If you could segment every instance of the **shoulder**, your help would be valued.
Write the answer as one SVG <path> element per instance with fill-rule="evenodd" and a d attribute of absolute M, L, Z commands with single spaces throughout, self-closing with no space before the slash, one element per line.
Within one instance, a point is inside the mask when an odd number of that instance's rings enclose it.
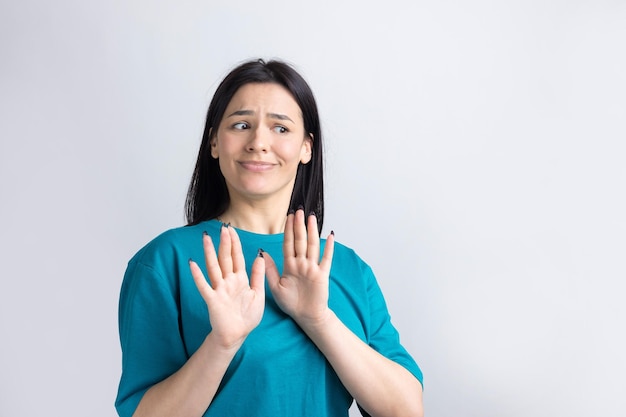
<path fill-rule="evenodd" d="M 333 256 L 333 268 L 350 268 L 353 272 L 356 266 L 359 270 L 364 272 L 370 269 L 369 265 L 364 261 L 354 249 L 336 241 L 335 242 Z"/>
<path fill-rule="evenodd" d="M 361 257 L 354 249 L 343 244 L 335 242 L 331 272 L 331 282 L 347 291 L 360 293 L 358 298 L 364 297 L 368 290 L 376 280 L 375 276 L 371 267 Z"/>
<path fill-rule="evenodd" d="M 129 261 L 129 265 L 138 264 L 154 268 L 162 267 L 167 264 L 177 263 L 182 260 L 187 261 L 193 249 L 198 247 L 202 248 L 202 234 L 207 225 L 201 224 L 197 225 L 176 227 L 165 231 L 154 238 L 147 243 L 140 249 L 136 253 Z"/>
<path fill-rule="evenodd" d="M 122 287 L 122 296 L 126 295 L 128 297 L 136 292 L 141 291 L 148 293 L 153 293 L 166 290 L 172 292 L 177 288 L 180 275 L 188 272 L 188 262 L 189 258 L 201 256 L 202 250 L 202 234 L 204 229 L 202 224 L 194 226 L 184 226 L 170 229 L 160 234 L 151 240 L 136 252 L 128 262 L 124 276 Z"/>

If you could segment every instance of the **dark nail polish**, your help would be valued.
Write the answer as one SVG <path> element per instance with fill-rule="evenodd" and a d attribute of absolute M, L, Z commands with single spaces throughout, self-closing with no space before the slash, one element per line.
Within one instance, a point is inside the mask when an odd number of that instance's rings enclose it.
<path fill-rule="evenodd" d="M 297 209 L 298 210 L 304 210 L 304 207 L 301 205 L 299 205 Z"/>
<path fill-rule="evenodd" d="M 330 233 L 333 237 L 335 234 L 333 230 L 332 229 Z"/>
<path fill-rule="evenodd" d="M 189 263 L 193 262 L 193 259 L 191 258 L 190 257 L 188 261 Z"/>
<path fill-rule="evenodd" d="M 203 235 L 206 236 L 208 235 L 208 232 L 207 231 L 203 231 Z"/>
<path fill-rule="evenodd" d="M 313 211 L 312 210 L 309 214 L 309 216 L 315 216 L 315 212 Z"/>
<path fill-rule="evenodd" d="M 264 257 L 263 253 L 264 255 L 264 251 L 261 247 L 260 249 L 259 247 L 257 256 L 262 258 Z"/>

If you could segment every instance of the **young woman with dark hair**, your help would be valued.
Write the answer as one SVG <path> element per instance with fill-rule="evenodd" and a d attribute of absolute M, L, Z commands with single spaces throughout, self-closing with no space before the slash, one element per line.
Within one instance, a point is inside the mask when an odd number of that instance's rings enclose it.
<path fill-rule="evenodd" d="M 416 363 L 400 343 L 398 333 L 391 323 L 382 293 L 369 266 L 347 247 L 335 242 L 333 233 L 320 240 L 324 213 L 322 135 L 315 99 L 306 81 L 289 65 L 280 61 L 255 60 L 242 63 L 228 74 L 217 89 L 209 107 L 202 142 L 185 204 L 189 225 L 167 231 L 146 245 L 129 261 L 120 296 L 119 322 L 123 361 L 116 406 L 119 416 L 203 416 L 314 417 L 346 416 L 354 399 L 366 416 L 422 416 L 422 374 Z"/>
<path fill-rule="evenodd" d="M 231 71 L 218 87 L 209 107 L 201 146 L 187 197 L 186 206 L 187 221 L 191 225 L 218 217 L 226 210 L 229 204 L 229 196 L 224 177 L 220 169 L 218 159 L 211 158 L 211 145 L 212 135 L 216 134 L 214 127 L 218 126 L 231 99 L 241 86 L 251 83 L 259 83 L 280 85 L 288 91 L 299 106 L 304 129 L 312 139 L 311 144 L 312 159 L 308 164 L 299 164 L 289 209 L 295 210 L 301 205 L 306 212 L 315 212 L 318 222 L 318 230 L 322 229 L 324 211 L 322 143 L 322 135 L 317 107 L 312 91 L 304 79 L 291 67 L 280 61 L 270 61 L 266 63 L 261 60 L 245 62 Z"/>

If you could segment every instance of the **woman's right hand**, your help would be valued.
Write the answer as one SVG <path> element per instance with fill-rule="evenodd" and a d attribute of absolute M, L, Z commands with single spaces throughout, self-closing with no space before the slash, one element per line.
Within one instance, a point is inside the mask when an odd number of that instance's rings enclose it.
<path fill-rule="evenodd" d="M 206 266 L 210 282 L 205 277 L 198 265 L 193 260 L 189 261 L 192 276 L 199 291 L 206 303 L 212 328 L 210 335 L 214 342 L 226 349 L 239 348 L 247 336 L 260 322 L 263 315 L 265 299 L 265 288 L 264 284 L 265 268 L 264 258 L 260 256 L 256 258 L 252 266 L 250 280 L 248 280 L 243 253 L 240 240 L 234 228 L 223 225 L 220 232 L 220 242 L 217 254 L 209 234 L 204 233 L 203 242 Z"/>

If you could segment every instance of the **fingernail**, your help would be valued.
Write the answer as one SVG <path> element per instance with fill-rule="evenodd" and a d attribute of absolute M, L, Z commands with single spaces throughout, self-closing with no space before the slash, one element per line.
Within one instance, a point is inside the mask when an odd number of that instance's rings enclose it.
<path fill-rule="evenodd" d="M 206 236 L 208 235 L 208 232 L 207 231 L 203 231 L 203 235 Z"/>
<path fill-rule="evenodd" d="M 193 259 L 191 258 L 190 257 L 188 261 L 189 263 L 193 262 Z"/>
<path fill-rule="evenodd" d="M 295 210 L 292 208 L 291 207 L 288 211 L 287 215 L 290 215 L 295 213 Z"/>
<path fill-rule="evenodd" d="M 260 249 L 259 247 L 257 256 L 262 258 L 264 257 L 263 252 L 264 254 L 264 251 L 261 247 Z"/>
<path fill-rule="evenodd" d="M 313 211 L 312 210 L 309 214 L 309 216 L 315 216 L 315 212 Z"/>
<path fill-rule="evenodd" d="M 335 234 L 333 230 L 332 229 L 330 233 L 333 237 Z"/>
<path fill-rule="evenodd" d="M 299 205 L 297 209 L 298 210 L 304 210 L 304 209 L 303 205 Z"/>

